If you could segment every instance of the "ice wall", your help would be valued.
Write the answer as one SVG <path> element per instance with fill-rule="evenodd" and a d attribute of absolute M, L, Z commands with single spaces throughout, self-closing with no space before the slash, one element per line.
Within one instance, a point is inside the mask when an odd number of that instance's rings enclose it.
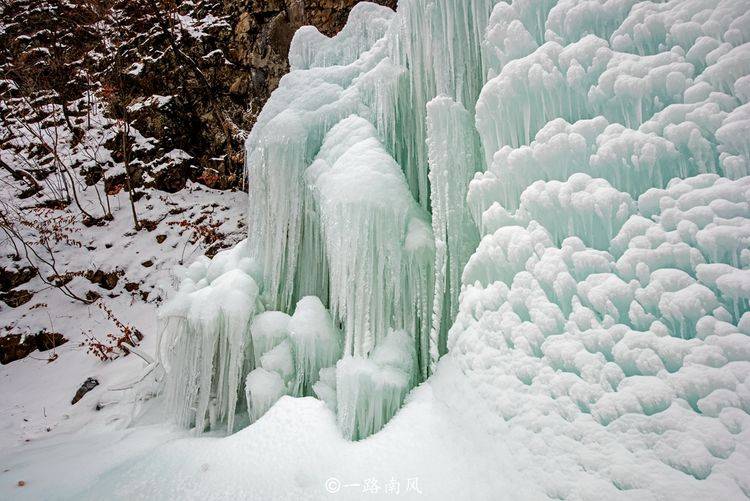
<path fill-rule="evenodd" d="M 747 497 L 750 432 L 750 351 L 747 268 L 750 264 L 748 165 L 745 81 L 750 68 L 738 59 L 750 42 L 749 2 L 694 2 L 562 1 L 549 10 L 544 41 L 534 37 L 535 25 L 522 19 L 517 3 L 496 5 L 484 45 L 491 68 L 476 107 L 476 123 L 485 153 L 485 170 L 474 177 L 468 189 L 469 208 L 483 238 L 464 269 L 459 312 L 449 335 L 449 354 L 498 418 L 501 439 L 550 498 L 575 499 L 609 497 L 662 498 Z"/>
<path fill-rule="evenodd" d="M 295 34 L 290 53 L 292 70 L 266 105 L 247 141 L 249 204 L 248 274 L 255 282 L 244 293 L 256 309 L 232 321 L 244 328 L 244 361 L 253 360 L 245 387 L 250 419 L 257 419 L 281 394 L 318 396 L 335 412 L 344 435 L 357 440 L 380 429 L 398 408 L 412 385 L 427 378 L 447 351 L 488 409 L 499 437 L 551 498 L 628 497 L 740 497 L 750 495 L 745 471 L 750 467 L 749 235 L 750 163 L 750 3 L 745 0 L 674 0 L 658 3 L 629 0 L 492 1 L 404 0 L 396 13 L 364 2 L 353 9 L 347 29 L 330 39 L 307 27 Z M 172 338 L 178 375 L 203 374 L 196 380 L 235 382 L 236 350 L 218 351 L 219 364 L 198 365 L 215 339 L 224 339 L 221 321 L 190 327 L 188 308 L 181 312 Z M 312 294 L 321 318 L 330 313 L 328 333 L 301 348 L 292 332 L 294 304 Z M 227 393 L 212 383 L 175 397 L 189 417 L 193 402 Z M 230 400 L 218 399 L 217 421 L 227 418 Z M 329 339 L 340 339 L 341 360 Z"/>

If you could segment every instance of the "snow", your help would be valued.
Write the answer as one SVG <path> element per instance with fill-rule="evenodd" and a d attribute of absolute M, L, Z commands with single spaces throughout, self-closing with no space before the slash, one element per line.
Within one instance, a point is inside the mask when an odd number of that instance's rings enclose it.
<path fill-rule="evenodd" d="M 472 496 L 481 499 L 544 499 L 543 494 L 527 482 L 509 455 L 489 447 L 480 423 L 471 420 L 471 407 L 463 400 L 453 400 L 450 408 L 443 399 L 444 394 L 466 395 L 457 370 L 449 364 L 442 364 L 435 377 L 445 382 L 439 389 L 427 384 L 412 394 L 411 403 L 390 422 L 385 431 L 359 442 L 350 442 L 341 436 L 332 413 L 317 399 L 284 397 L 258 422 L 229 437 L 191 437 L 164 426 L 143 426 L 123 432 L 80 436 L 73 448 L 68 439 L 42 444 L 30 444 L 23 457 L 14 448 L 3 461 L 15 474 L 14 478 L 28 479 L 24 490 L 4 483 L 2 491 L 29 498 L 55 492 L 55 497 L 85 499 L 127 499 L 136 492 L 146 499 L 173 499 L 198 498 L 329 499 L 333 496 L 391 499 L 398 485 L 398 498 L 413 499 Z M 80 480 L 80 468 L 90 473 L 84 481 Z M 476 453 L 481 453 L 487 462 L 476 463 Z M 46 475 L 36 475 L 37 468 L 44 470 Z M 456 412 L 467 414 L 456 420 Z"/>

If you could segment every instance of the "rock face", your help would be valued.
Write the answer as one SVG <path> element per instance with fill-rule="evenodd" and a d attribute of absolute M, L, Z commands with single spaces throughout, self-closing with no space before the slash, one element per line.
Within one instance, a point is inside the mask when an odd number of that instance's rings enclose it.
<path fill-rule="evenodd" d="M 63 117 L 53 117 L 65 131 L 57 131 L 73 164 L 90 186 L 102 181 L 107 192 L 118 191 L 126 182 L 125 174 L 129 168 L 134 184 L 143 190 L 152 187 L 169 192 L 181 191 L 189 178 L 215 188 L 226 189 L 243 185 L 244 139 L 268 97 L 288 70 L 287 53 L 293 34 L 302 25 L 311 24 L 330 36 L 341 30 L 356 0 L 221 0 L 207 1 L 119 0 L 95 2 L 52 0 L 11 0 L 0 4 L 0 16 L 9 21 L 0 32 L 0 73 L 13 77 L 0 81 L 0 104 L 6 104 L 18 120 L 39 120 L 37 110 L 24 109 L 19 102 L 48 102 L 61 107 Z M 50 171 L 49 159 L 38 145 L 17 146 L 12 127 L 0 135 L 0 146 L 15 149 L 3 157 L 22 156 Z M 395 8 L 396 0 L 375 0 Z"/>

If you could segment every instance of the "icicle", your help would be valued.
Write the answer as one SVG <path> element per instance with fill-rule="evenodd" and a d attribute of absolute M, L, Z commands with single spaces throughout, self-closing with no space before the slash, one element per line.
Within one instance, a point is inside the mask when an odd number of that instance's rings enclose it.
<path fill-rule="evenodd" d="M 177 296 L 160 311 L 161 334 L 163 339 L 159 344 L 164 348 L 159 355 L 167 370 L 166 392 L 169 409 L 177 423 L 185 427 L 195 426 L 196 433 L 200 433 L 210 424 L 213 428 L 218 423 L 225 423 L 229 432 L 233 430 L 241 377 L 253 364 L 249 328 L 253 315 L 262 308 L 257 299 L 259 291 L 255 281 L 250 274 L 255 266 L 246 258 L 247 246 L 244 242 L 233 249 L 220 253 L 211 261 L 204 259 L 191 266 Z"/>
<path fill-rule="evenodd" d="M 346 357 L 337 363 L 335 386 L 339 427 L 344 437 L 353 440 L 363 439 L 379 431 L 397 412 L 407 394 L 418 380 L 415 354 L 411 338 L 405 331 L 391 331 L 373 351 L 369 359 L 358 357 Z"/>
<path fill-rule="evenodd" d="M 430 101 L 427 106 L 428 147 L 429 152 L 432 219 L 432 226 L 436 244 L 434 303 L 430 338 L 429 373 L 433 370 L 438 358 L 446 352 L 447 332 L 458 310 L 458 298 L 463 268 L 479 243 L 479 236 L 468 209 L 466 198 L 469 183 L 481 161 L 478 140 L 471 115 L 459 104 L 443 95 Z M 427 363 L 423 368 L 423 377 L 427 376 Z"/>

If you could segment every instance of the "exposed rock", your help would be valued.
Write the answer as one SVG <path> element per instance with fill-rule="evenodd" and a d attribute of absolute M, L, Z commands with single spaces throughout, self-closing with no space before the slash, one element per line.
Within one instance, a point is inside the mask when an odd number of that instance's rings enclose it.
<path fill-rule="evenodd" d="M 71 406 L 75 404 L 79 401 L 89 392 L 99 385 L 98 380 L 92 377 L 88 377 L 84 382 L 77 391 L 71 402 Z"/>
<path fill-rule="evenodd" d="M 7 292 L 14 288 L 31 280 L 36 274 L 36 269 L 30 266 L 27 266 L 16 269 L 12 269 L 0 268 L 0 291 Z"/>
<path fill-rule="evenodd" d="M 53 332 L 42 331 L 37 334 L 25 334 L 27 335 L 16 334 L 0 337 L 0 364 L 4 365 L 17 360 L 24 358 L 37 349 L 41 352 L 56 348 L 68 341 L 62 334 Z"/>
<path fill-rule="evenodd" d="M 106 272 L 100 269 L 95 271 L 87 271 L 85 274 L 85 278 L 94 283 L 107 290 L 111 290 L 115 288 L 119 280 L 119 276 L 123 273 L 118 271 Z"/>
<path fill-rule="evenodd" d="M 311 24 L 330 37 L 344 27 L 349 11 L 359 0 L 219 0 L 215 2 L 116 0 L 102 4 L 43 0 L 14 0 L 0 3 L 2 17 L 15 20 L 0 32 L 0 73 L 19 76 L 20 81 L 0 80 L 0 94 L 5 86 L 28 94 L 29 101 L 47 100 L 63 106 L 71 146 L 85 142 L 87 123 L 74 118 L 87 116 L 87 86 L 104 89 L 102 93 L 104 114 L 113 121 L 103 126 L 103 151 L 94 164 L 78 159 L 71 167 L 79 170 L 87 185 L 103 184 L 105 193 L 113 195 L 127 188 L 126 171 L 139 196 L 150 187 L 169 192 L 181 191 L 190 179 L 221 190 L 241 186 L 244 160 L 243 141 L 261 109 L 288 69 L 287 55 L 294 32 L 302 25 Z M 30 75 L 34 85 L 24 85 L 25 71 L 39 67 L 46 68 L 41 80 L 37 72 Z M 29 156 L 38 156 L 42 170 L 55 171 L 48 158 L 30 151 Z M 178 13 L 181 21 L 171 26 L 163 21 Z M 395 9 L 396 0 L 376 0 Z M 110 22 L 113 11 L 121 21 L 115 26 Z M 88 225 L 103 224 L 99 219 L 86 220 Z M 127 136 L 118 129 L 127 122 Z M 123 159 L 129 159 L 127 170 Z"/>
<path fill-rule="evenodd" d="M 40 331 L 35 337 L 37 349 L 41 352 L 47 351 L 55 348 L 69 341 L 62 334 L 54 332 Z"/>
<path fill-rule="evenodd" d="M 32 299 L 33 295 L 30 291 L 26 290 L 11 290 L 11 291 L 0 294 L 0 299 L 4 302 L 9 306 L 15 308 L 22 305 L 26 303 Z"/>
<path fill-rule="evenodd" d="M 0 338 L 0 364 L 6 365 L 7 364 L 17 360 L 23 359 L 36 349 L 36 342 L 29 336 L 23 336 L 19 334 L 5 336 Z"/>

